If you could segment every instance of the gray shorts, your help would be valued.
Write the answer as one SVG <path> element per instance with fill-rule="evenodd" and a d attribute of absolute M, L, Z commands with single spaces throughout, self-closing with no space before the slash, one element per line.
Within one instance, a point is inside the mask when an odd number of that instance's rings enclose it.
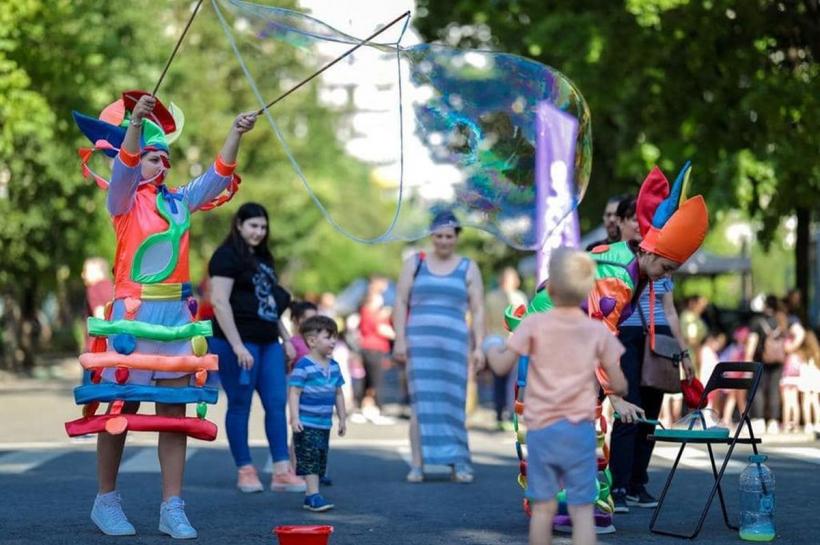
<path fill-rule="evenodd" d="M 581 505 L 594 503 L 598 493 L 597 481 L 596 435 L 593 421 L 574 423 L 567 420 L 560 420 L 544 428 L 528 431 L 526 440 L 528 456 L 527 475 L 527 497 L 533 502 L 545 502 L 553 500 L 562 487 L 566 489 L 568 505 Z"/>

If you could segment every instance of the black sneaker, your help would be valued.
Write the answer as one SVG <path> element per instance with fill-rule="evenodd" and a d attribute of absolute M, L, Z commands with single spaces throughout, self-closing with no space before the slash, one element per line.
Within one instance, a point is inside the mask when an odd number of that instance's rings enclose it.
<path fill-rule="evenodd" d="M 612 489 L 612 497 L 614 505 L 614 513 L 628 513 L 629 509 L 627 501 L 627 495 L 625 489 Z"/>
<path fill-rule="evenodd" d="M 642 485 L 625 496 L 626 505 L 637 507 L 646 508 L 657 508 L 658 502 L 652 495 L 647 492 L 646 488 Z"/>

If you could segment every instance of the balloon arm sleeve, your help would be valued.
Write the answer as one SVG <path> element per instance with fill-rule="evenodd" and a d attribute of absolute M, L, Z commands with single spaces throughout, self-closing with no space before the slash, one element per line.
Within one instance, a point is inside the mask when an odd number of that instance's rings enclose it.
<path fill-rule="evenodd" d="M 517 383 L 518 387 L 521 388 L 526 387 L 527 377 L 529 362 L 529 356 L 521 355 L 518 360 Z"/>
<path fill-rule="evenodd" d="M 136 162 L 132 161 L 135 156 L 121 149 L 119 154 L 115 157 L 110 184 L 107 193 L 107 209 L 112 216 L 121 215 L 127 213 L 133 205 L 136 191 L 139 185 L 141 174 L 141 169 L 138 155 Z"/>
<path fill-rule="evenodd" d="M 182 188 L 182 192 L 187 199 L 189 210 L 193 212 L 214 199 L 222 193 L 228 186 L 232 179 L 232 172 L 223 177 L 217 170 L 218 165 L 215 163 L 209 167 L 207 171 L 200 176 L 191 181 Z"/>

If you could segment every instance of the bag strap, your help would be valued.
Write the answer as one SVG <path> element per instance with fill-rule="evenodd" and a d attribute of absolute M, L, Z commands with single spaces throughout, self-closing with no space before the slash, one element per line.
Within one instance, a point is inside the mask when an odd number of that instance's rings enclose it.
<path fill-rule="evenodd" d="M 649 281 L 649 297 L 650 317 L 649 324 L 648 327 L 639 296 L 637 304 L 641 321 L 645 332 L 650 338 L 650 348 L 654 350 L 655 346 L 655 315 L 654 311 L 655 301 L 654 281 Z"/>
<path fill-rule="evenodd" d="M 422 265 L 426 258 L 426 254 L 424 251 L 420 251 L 416 254 L 417 262 L 413 275 L 411 284 L 410 289 L 412 292 L 412 287 L 416 279 L 420 272 Z M 409 317 L 411 304 L 409 295 L 408 297 L 407 304 L 407 313 Z"/>
<path fill-rule="evenodd" d="M 422 266 L 422 265 L 426 258 L 426 254 L 423 250 L 417 253 L 417 264 L 412 278 L 414 281 L 419 274 Z"/>

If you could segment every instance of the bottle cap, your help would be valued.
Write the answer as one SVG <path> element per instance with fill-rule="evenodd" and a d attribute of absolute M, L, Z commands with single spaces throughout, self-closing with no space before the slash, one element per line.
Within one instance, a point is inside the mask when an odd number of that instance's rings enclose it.
<path fill-rule="evenodd" d="M 761 454 L 756 454 L 758 455 L 753 455 L 749 456 L 749 461 L 752 463 L 763 463 L 769 458 L 765 455 Z"/>

